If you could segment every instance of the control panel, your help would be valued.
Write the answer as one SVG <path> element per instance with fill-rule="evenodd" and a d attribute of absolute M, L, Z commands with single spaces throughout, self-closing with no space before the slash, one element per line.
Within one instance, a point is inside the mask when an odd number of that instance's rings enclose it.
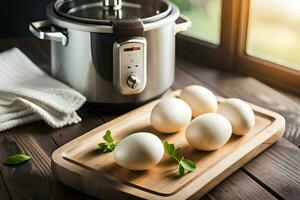
<path fill-rule="evenodd" d="M 115 42 L 113 47 L 114 67 L 113 72 L 114 70 L 113 78 L 114 86 L 119 90 L 121 94 L 126 95 L 138 94 L 142 92 L 146 86 L 147 78 L 147 62 L 146 58 L 147 52 L 147 46 L 146 39 L 141 37 L 136 37 L 120 42 Z"/>

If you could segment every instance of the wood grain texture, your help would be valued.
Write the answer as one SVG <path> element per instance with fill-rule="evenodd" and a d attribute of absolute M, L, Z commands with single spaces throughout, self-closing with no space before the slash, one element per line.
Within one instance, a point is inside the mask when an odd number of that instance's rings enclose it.
<path fill-rule="evenodd" d="M 291 124 L 290 122 L 288 128 L 292 129 L 288 131 L 286 131 L 286 135 L 285 138 L 289 141 L 290 141 L 296 145 L 300 148 L 300 130 L 298 125 L 296 124 L 298 123 L 294 124 L 293 121 Z M 300 105 L 300 95 L 293 94 L 288 92 L 287 91 L 279 90 L 280 93 L 286 96 L 290 99 L 292 100 L 299 105 Z"/>
<path fill-rule="evenodd" d="M 79 116 L 82 118 L 82 122 L 71 126 L 67 126 L 59 129 L 52 130 L 50 134 L 53 139 L 58 146 L 61 146 L 70 141 L 80 136 L 90 130 L 104 123 L 104 121 L 101 115 L 96 113 L 91 113 L 86 111 L 86 107 L 84 105 L 78 112 Z"/>
<path fill-rule="evenodd" d="M 17 47 L 26 55 L 31 58 L 33 62 L 47 72 L 50 72 L 49 64 L 50 62 L 50 48 L 49 42 L 45 41 L 38 40 L 32 37 L 20 37 L 18 38 L 8 38 L 4 40 L 0 41 L 0 51 L 8 50 L 8 49 L 12 48 Z"/>
<path fill-rule="evenodd" d="M 241 166 L 246 162 L 269 146 L 280 137 L 284 130 L 284 120 L 280 115 L 253 105 L 251 106 L 255 113 L 256 119 L 255 127 L 246 135 L 242 137 L 232 136 L 228 143 L 217 151 L 207 152 L 193 150 L 187 143 L 184 136 L 184 129 L 176 134 L 168 135 L 162 134 L 154 130 L 150 123 L 150 114 L 152 109 L 159 101 L 159 99 L 129 113 L 123 115 L 87 133 L 56 150 L 53 154 L 52 159 L 53 159 L 52 166 L 59 179 L 66 184 L 69 184 L 65 180 L 60 178 L 63 174 L 70 173 L 79 174 L 81 180 L 85 180 L 81 184 L 76 186 L 72 182 L 70 186 L 93 195 L 90 190 L 100 190 L 97 186 L 86 191 L 87 185 L 90 186 L 90 182 L 98 181 L 100 183 L 109 185 L 118 192 L 127 193 L 135 197 L 144 198 L 159 199 L 190 198 L 195 199 L 201 197 L 214 186 Z M 180 179 L 176 178 L 177 170 L 175 163 L 170 162 L 169 158 L 164 158 L 162 162 L 151 169 L 151 170 L 139 172 L 129 171 L 117 165 L 114 161 L 111 154 L 101 154 L 97 149 L 97 144 L 102 142 L 102 137 L 107 129 L 112 131 L 116 139 L 120 141 L 123 138 L 132 133 L 144 131 L 154 133 L 160 137 L 163 141 L 167 141 L 173 143 L 182 150 L 184 156 L 196 162 L 197 166 L 201 166 L 194 172 L 186 175 Z M 174 91 L 167 96 L 179 95 L 179 91 Z M 96 197 L 108 198 L 105 193 Z"/>
<path fill-rule="evenodd" d="M 277 198 L 288 199 L 300 199 L 300 153 L 298 148 L 285 140 L 281 139 L 274 145 L 270 147 L 270 150 L 259 156 L 251 162 L 244 166 L 243 171 L 250 175 L 255 180 L 259 182 L 272 193 L 278 195 Z"/>
<path fill-rule="evenodd" d="M 1 170 L 3 176 L 6 184 L 13 199 L 45 199 L 48 197 L 43 194 L 51 194 L 53 198 L 60 198 L 61 194 L 57 192 L 57 188 L 53 182 L 53 177 L 52 180 L 49 176 L 50 173 L 49 168 L 50 161 L 48 156 L 43 154 L 41 149 L 37 148 L 34 149 L 30 147 L 37 145 L 35 141 L 31 137 L 27 135 L 23 135 L 19 138 L 13 135 L 9 134 L 0 135 L 1 141 L 0 149 L 1 155 L 1 164 L 9 155 L 17 153 L 25 153 L 28 155 L 32 156 L 32 159 L 22 165 L 14 167 L 10 167 L 2 165 Z"/>
<path fill-rule="evenodd" d="M 0 172 L 0 199 L 3 200 L 10 200 L 11 198 L 9 195 L 8 191 L 5 184 L 3 180 L 2 174 Z"/>
<path fill-rule="evenodd" d="M 25 134 L 1 134 L 0 139 L 1 143 L 0 148 L 0 161 L 1 163 L 10 155 L 17 153 L 25 153 L 33 158 L 23 164 L 18 166 L 12 167 L 1 165 L 1 172 L 10 195 L 14 199 L 66 199 L 70 198 L 75 199 L 85 199 L 86 195 L 83 195 L 77 192 L 71 192 L 69 188 L 65 187 L 54 178 L 51 172 L 50 164 L 51 160 L 43 150 L 37 141 L 32 135 L 24 133 Z"/>
<path fill-rule="evenodd" d="M 278 199 L 272 195 L 266 190 L 252 179 L 244 173 L 242 171 L 238 171 L 232 175 L 229 179 L 226 179 L 216 187 L 209 192 L 204 198 L 201 199 L 206 200 L 210 200 L 231 199 L 242 200 L 246 199 L 259 200 L 263 199 L 266 200 L 271 200 Z"/>
<path fill-rule="evenodd" d="M 181 89 L 187 86 L 192 85 L 201 85 L 211 90 L 216 95 L 220 96 L 224 96 L 223 94 L 214 89 L 215 88 L 209 85 L 203 81 L 190 75 L 189 73 L 184 71 L 178 67 L 177 67 L 175 71 L 175 79 L 173 84 L 171 88 L 174 90 L 179 89 Z"/>

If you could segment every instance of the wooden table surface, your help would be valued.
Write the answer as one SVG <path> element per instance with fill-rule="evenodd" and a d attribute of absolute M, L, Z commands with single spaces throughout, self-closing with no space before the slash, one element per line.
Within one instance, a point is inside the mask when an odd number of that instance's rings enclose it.
<path fill-rule="evenodd" d="M 298 147 L 300 143 L 300 101 L 298 97 L 288 94 L 283 94 L 252 78 L 218 71 L 182 60 L 177 60 L 175 81 L 171 89 L 177 89 L 192 84 L 200 84 L 212 90 L 215 94 L 226 97 L 237 97 L 257 105 L 271 109 L 283 115 L 286 119 L 287 124 L 284 136 L 287 140 L 283 138 L 269 148 L 236 172 L 208 193 L 203 199 L 300 199 L 300 151 Z M 59 183 L 51 173 L 51 155 L 54 150 L 71 140 L 115 117 L 113 116 L 89 113 L 84 106 L 78 113 L 84 119 L 81 123 L 59 129 L 53 129 L 41 121 L 32 123 L 0 133 L 0 160 L 1 164 L 10 154 L 23 152 L 33 157 L 30 161 L 16 167 L 10 167 L 0 164 L 0 200 L 13 199 L 70 199 L 75 200 L 80 199 L 95 199 Z M 50 60 L 48 42 L 30 38 L 0 39 L 0 51 L 14 47 L 18 47 L 39 66 L 48 72 Z"/>

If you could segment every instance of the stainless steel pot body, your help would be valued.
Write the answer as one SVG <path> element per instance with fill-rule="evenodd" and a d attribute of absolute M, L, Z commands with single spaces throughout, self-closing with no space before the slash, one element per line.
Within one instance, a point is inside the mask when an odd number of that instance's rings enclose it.
<path fill-rule="evenodd" d="M 110 46 L 100 47 L 102 44 L 96 39 L 92 37 L 107 37 L 107 41 L 110 37 L 99 33 L 92 33 L 68 29 L 68 45 L 64 46 L 56 42 L 51 41 L 51 72 L 54 77 L 61 81 L 66 83 L 86 96 L 88 101 L 92 102 L 107 103 L 120 103 L 145 101 L 161 94 L 167 90 L 172 85 L 174 78 L 174 62 L 175 46 L 174 27 L 172 23 L 161 28 L 145 32 L 145 37 L 147 41 L 147 83 L 145 88 L 142 93 L 134 95 L 122 95 L 119 91 L 114 88 L 111 75 L 113 70 L 112 63 L 112 49 Z M 99 52 L 98 49 L 104 49 L 105 52 Z M 100 59 L 104 60 L 99 62 Z M 112 43 L 108 41 L 106 43 Z"/>
<path fill-rule="evenodd" d="M 174 80 L 175 62 L 175 34 L 180 31 L 185 30 L 190 26 L 190 20 L 183 20 L 182 23 L 176 24 L 175 21 L 179 16 L 179 11 L 174 5 L 171 14 L 162 20 L 144 26 L 144 37 L 147 42 L 147 52 L 146 56 L 147 68 L 146 72 L 147 80 L 146 86 L 140 94 L 124 95 L 114 87 L 113 80 L 114 73 L 113 70 L 113 45 L 114 41 L 112 27 L 103 26 L 101 30 L 100 26 L 90 27 L 78 24 L 61 19 L 57 16 L 48 8 L 48 14 L 51 25 L 55 25 L 55 31 L 49 32 L 53 35 L 45 33 L 41 35 L 41 31 L 34 22 L 31 26 L 31 31 L 37 36 L 42 39 L 51 39 L 51 70 L 52 76 L 77 90 L 87 97 L 88 102 L 101 103 L 137 103 L 146 101 L 159 96 L 169 89 Z M 57 28 L 63 29 L 57 32 Z"/>

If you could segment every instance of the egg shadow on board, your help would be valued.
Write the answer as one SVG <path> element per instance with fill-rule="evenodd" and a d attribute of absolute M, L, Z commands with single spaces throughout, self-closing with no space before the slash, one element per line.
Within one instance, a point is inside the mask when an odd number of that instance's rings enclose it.
<path fill-rule="evenodd" d="M 96 149 L 93 149 L 85 154 L 83 155 L 82 156 L 82 157 L 87 158 L 94 158 L 95 156 L 99 156 L 103 154 L 104 155 L 104 153 L 102 153 L 98 148 L 94 148 Z"/>
<path fill-rule="evenodd" d="M 159 165 L 163 166 L 172 167 L 172 166 L 176 167 L 177 162 L 175 162 L 177 161 L 171 158 L 167 155 L 165 154 L 163 158 L 160 162 Z"/>
<path fill-rule="evenodd" d="M 168 170 L 165 174 L 165 176 L 168 180 L 169 179 L 173 181 L 176 181 L 180 179 L 181 178 L 180 174 L 179 176 L 178 167 L 173 166 L 176 168 Z"/>
<path fill-rule="evenodd" d="M 244 137 L 242 136 L 232 134 L 230 138 L 224 146 L 229 145 L 232 147 L 230 148 L 237 148 L 240 144 L 240 139 Z M 221 149 L 224 147 L 219 148 Z"/>
<path fill-rule="evenodd" d="M 124 168 L 115 163 L 112 164 L 105 167 L 101 168 L 101 172 L 105 172 L 104 173 L 114 177 L 123 181 L 128 181 L 128 182 L 132 181 L 141 177 L 145 177 L 145 176 L 149 175 L 150 171 L 148 170 L 142 170 L 138 171 L 130 170 Z"/>
<path fill-rule="evenodd" d="M 200 161 L 202 159 L 209 155 L 210 152 L 208 151 L 202 151 L 194 149 L 193 147 L 188 144 L 186 144 L 180 147 L 181 149 L 182 156 L 187 159 L 192 160 L 196 163 Z"/>
<path fill-rule="evenodd" d="M 134 134 L 132 133 L 142 132 L 146 132 L 151 133 L 159 137 L 162 141 L 167 139 L 172 135 L 170 134 L 164 134 L 157 131 L 150 125 L 145 125 L 145 126 L 137 128 L 134 128 L 129 131 L 129 135 Z"/>
<path fill-rule="evenodd" d="M 102 156 L 106 156 L 106 154 L 102 152 L 96 147 L 92 149 L 85 153 L 77 154 L 76 155 L 77 159 L 80 160 L 88 160 L 92 159 L 96 157 Z"/>
<path fill-rule="evenodd" d="M 230 138 L 226 144 L 225 145 L 229 143 L 230 142 L 234 142 L 240 139 L 241 137 L 242 139 L 242 136 L 236 135 L 234 135 L 233 132 Z"/>

